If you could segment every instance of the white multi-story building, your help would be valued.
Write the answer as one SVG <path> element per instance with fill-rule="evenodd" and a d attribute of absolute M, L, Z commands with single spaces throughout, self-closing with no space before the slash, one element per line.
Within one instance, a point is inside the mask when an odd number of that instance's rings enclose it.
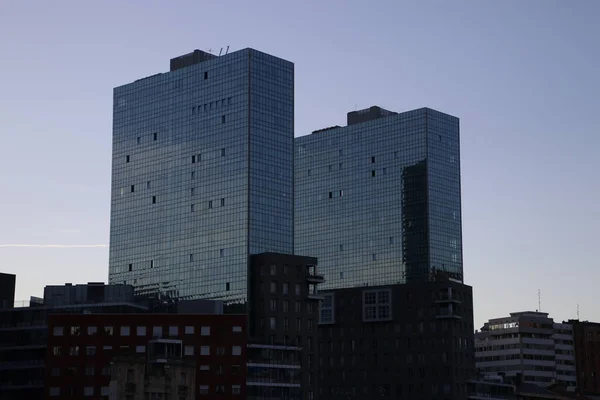
<path fill-rule="evenodd" d="M 475 336 L 476 367 L 480 373 L 487 377 L 500 376 L 513 377 L 520 373 L 524 381 L 544 386 L 557 383 L 569 386 L 576 386 L 573 336 L 572 327 L 568 324 L 555 324 L 552 318 L 548 317 L 548 313 L 526 311 L 522 312 L 511 313 L 509 317 L 490 319 Z"/>

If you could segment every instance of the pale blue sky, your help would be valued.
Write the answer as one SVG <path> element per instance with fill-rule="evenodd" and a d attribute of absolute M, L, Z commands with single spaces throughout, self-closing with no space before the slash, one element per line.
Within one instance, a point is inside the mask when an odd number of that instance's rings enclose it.
<path fill-rule="evenodd" d="M 231 52 L 249 46 L 295 62 L 296 92 L 296 136 L 333 124 L 345 124 L 345 112 L 377 104 L 397 112 L 427 106 L 461 118 L 464 261 L 466 283 L 474 287 L 476 328 L 487 319 L 523 309 L 537 309 L 537 289 L 542 291 L 542 310 L 559 320 L 575 317 L 578 302 L 582 318 L 600 321 L 600 309 L 595 295 L 600 275 L 594 252 L 600 236 L 599 188 L 600 65 L 600 2 L 596 1 L 270 1 L 105 1 L 54 1 L 4 1 L 0 7 L 0 186 L 0 271 L 17 273 L 17 298 L 42 294 L 43 285 L 107 280 L 108 249 L 104 247 L 66 248 L 2 247 L 15 244 L 108 245 L 112 106 L 112 88 L 168 69 L 169 59 L 197 48 L 217 51 L 229 44 Z"/>

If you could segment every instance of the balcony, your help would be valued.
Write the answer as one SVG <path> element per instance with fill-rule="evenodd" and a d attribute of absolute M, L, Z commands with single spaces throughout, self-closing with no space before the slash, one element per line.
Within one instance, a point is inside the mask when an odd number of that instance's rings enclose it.
<path fill-rule="evenodd" d="M 320 284 L 325 282 L 324 276 L 323 275 L 313 274 L 308 274 L 306 277 L 307 281 L 310 283 L 316 284 Z"/>
<path fill-rule="evenodd" d="M 440 293 L 440 294 L 435 301 L 435 303 L 440 304 L 445 304 L 449 303 L 460 304 L 462 303 L 462 301 L 458 299 L 455 295 L 446 293 Z"/>

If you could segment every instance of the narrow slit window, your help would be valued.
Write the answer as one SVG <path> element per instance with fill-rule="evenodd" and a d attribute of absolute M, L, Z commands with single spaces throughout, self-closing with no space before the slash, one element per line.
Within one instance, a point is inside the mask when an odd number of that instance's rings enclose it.
<path fill-rule="evenodd" d="M 344 193 L 343 194 L 343 190 L 340 190 L 339 192 L 339 196 L 342 197 L 343 197 Z"/>
<path fill-rule="evenodd" d="M 150 181 L 147 181 L 147 187 L 146 185 L 147 189 L 150 189 Z"/>
<path fill-rule="evenodd" d="M 372 254 L 372 260 L 375 261 L 377 260 L 377 258 L 376 254 Z"/>
<path fill-rule="evenodd" d="M 191 178 L 192 180 L 195 179 L 195 171 L 192 171 L 191 174 Z"/>
<path fill-rule="evenodd" d="M 376 176 L 376 171 L 374 170 L 371 171 L 371 176 L 374 177 Z"/>
<path fill-rule="evenodd" d="M 223 157 L 225 156 L 225 148 L 223 148 L 220 150 L 220 154 L 222 158 Z"/>
<path fill-rule="evenodd" d="M 195 211 L 195 204 L 191 204 L 190 211 L 193 212 Z"/>
<path fill-rule="evenodd" d="M 220 256 L 220 257 L 224 257 L 224 253 L 225 253 L 224 249 L 220 249 L 220 254 L 219 252 Z"/>
<path fill-rule="evenodd" d="M 200 163 L 201 161 L 201 154 L 200 152 L 197 156 L 197 162 Z"/>
<path fill-rule="evenodd" d="M 189 254 L 189 261 L 192 262 L 194 261 L 194 254 Z"/>
<path fill-rule="evenodd" d="M 209 201 L 208 206 L 209 209 L 212 209 L 212 201 L 213 200 Z"/>
<path fill-rule="evenodd" d="M 197 156 L 193 155 L 191 157 L 191 162 L 193 165 L 196 161 L 196 157 Z"/>
<path fill-rule="evenodd" d="M 373 155 L 371 158 L 371 163 L 375 163 L 375 158 Z"/>
<path fill-rule="evenodd" d="M 226 117 L 227 116 L 223 115 L 221 117 L 221 122 L 223 125 L 226 121 Z"/>
<path fill-rule="evenodd" d="M 329 198 L 331 199 L 333 196 L 333 192 L 329 192 Z"/>
<path fill-rule="evenodd" d="M 229 97 L 228 100 L 228 105 L 232 104 L 231 103 L 231 99 L 233 98 Z"/>
<path fill-rule="evenodd" d="M 154 133 L 153 136 L 153 140 L 156 141 L 157 139 L 158 134 L 156 133 Z"/>
<path fill-rule="evenodd" d="M 151 260 L 150 263 L 150 268 L 153 268 L 154 266 L 154 260 Z"/>
<path fill-rule="evenodd" d="M 133 264 L 129 263 L 131 264 L 128 264 L 128 271 L 131 272 L 132 272 L 132 268 Z"/>
<path fill-rule="evenodd" d="M 225 198 L 221 198 L 220 202 L 221 206 L 225 206 Z"/>
<path fill-rule="evenodd" d="M 156 204 L 156 196 L 152 196 L 152 204 Z"/>
<path fill-rule="evenodd" d="M 192 187 L 190 190 L 191 197 L 192 196 L 194 196 L 195 188 Z"/>
<path fill-rule="evenodd" d="M 192 106 L 192 115 L 195 114 L 196 109 L 195 105 L 193 108 Z"/>
<path fill-rule="evenodd" d="M 139 145 L 141 142 L 141 137 L 137 137 L 137 144 Z"/>
<path fill-rule="evenodd" d="M 205 80 L 208 79 L 208 72 L 206 72 L 208 71 L 204 72 L 204 78 Z"/>
<path fill-rule="evenodd" d="M 230 284 L 228 281 L 226 284 L 226 291 L 229 291 L 230 289 Z"/>
<path fill-rule="evenodd" d="M 129 163 L 130 161 L 130 157 L 128 154 L 126 157 L 126 163 Z"/>
<path fill-rule="evenodd" d="M 131 192 L 134 192 L 135 190 L 135 185 L 131 185 Z"/>

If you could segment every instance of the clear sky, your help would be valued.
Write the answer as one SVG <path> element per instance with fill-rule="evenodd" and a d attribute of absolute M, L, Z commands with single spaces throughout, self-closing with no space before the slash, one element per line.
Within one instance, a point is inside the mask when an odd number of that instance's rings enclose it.
<path fill-rule="evenodd" d="M 249 46 L 295 62 L 296 94 L 296 137 L 333 124 L 345 124 L 345 112 L 376 105 L 399 112 L 425 106 L 458 116 L 461 120 L 464 270 L 466 282 L 474 287 L 476 328 L 489 318 L 503 316 L 513 311 L 538 309 L 537 290 L 541 289 L 541 308 L 559 320 L 575 318 L 578 302 L 582 319 L 600 321 L 600 309 L 595 295 L 600 279 L 600 270 L 595 253 L 600 235 L 599 185 L 600 159 L 600 23 L 600 1 L 308 1 L 52 1 L 4 1 L 0 9 L 0 272 L 17 273 L 17 299 L 40 296 L 44 285 L 107 280 L 108 270 L 109 204 L 111 155 L 112 88 L 169 69 L 169 59 L 197 48 L 216 52 L 229 45 L 231 52 Z M 13 245 L 64 245 L 60 247 L 17 247 Z"/>

